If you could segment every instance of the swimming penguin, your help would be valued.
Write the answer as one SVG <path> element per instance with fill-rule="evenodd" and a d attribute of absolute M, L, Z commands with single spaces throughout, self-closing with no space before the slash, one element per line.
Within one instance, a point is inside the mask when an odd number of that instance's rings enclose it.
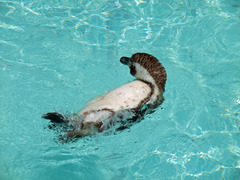
<path fill-rule="evenodd" d="M 163 102 L 163 93 L 165 89 L 165 84 L 167 75 L 165 69 L 155 57 L 149 54 L 143 53 L 137 53 L 132 55 L 132 57 L 122 57 L 120 60 L 121 63 L 129 67 L 131 75 L 135 76 L 136 80 L 132 81 L 99 96 L 89 102 L 71 119 L 69 119 L 58 113 L 54 112 L 45 114 L 42 118 L 50 119 L 52 123 L 58 123 L 67 125 L 71 129 L 66 132 L 66 136 L 69 138 L 76 137 L 82 137 L 98 133 L 108 129 L 112 126 L 119 124 L 119 129 L 124 129 L 129 122 L 130 124 L 135 121 L 146 113 L 155 108 Z"/>

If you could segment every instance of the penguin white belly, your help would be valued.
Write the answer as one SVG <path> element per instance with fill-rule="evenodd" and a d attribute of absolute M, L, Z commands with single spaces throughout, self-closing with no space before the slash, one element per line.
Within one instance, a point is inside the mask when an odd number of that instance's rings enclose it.
<path fill-rule="evenodd" d="M 143 103 L 147 103 L 145 101 L 149 100 L 152 93 L 152 89 L 151 88 L 148 84 L 144 82 L 139 80 L 135 80 L 135 81 L 125 84 L 94 99 L 89 102 L 78 114 L 78 116 L 83 117 L 83 121 L 92 122 L 102 121 L 113 114 L 114 113 L 121 110 L 139 108 Z"/>

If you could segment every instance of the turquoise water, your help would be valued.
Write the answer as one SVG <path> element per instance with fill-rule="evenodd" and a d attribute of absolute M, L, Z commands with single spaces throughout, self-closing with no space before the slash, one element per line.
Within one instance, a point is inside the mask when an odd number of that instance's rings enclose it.
<path fill-rule="evenodd" d="M 67 1 L 20 0 L 18 1 L 0 1 L 0 164 L 0 180 L 7 180 L 98 179 L 108 180 L 132 179 L 223 180 L 240 180 L 240 2 L 236 0 L 183 0 L 173 1 L 163 0 L 95 1 L 91 0 Z M 57 141 L 56 134 L 47 128 L 48 122 L 41 118 L 42 114 L 55 109 L 66 114 L 76 112 L 92 98 L 125 83 L 133 80 L 128 69 L 119 62 L 120 57 L 127 56 L 137 52 L 145 52 L 156 56 L 166 68 L 168 78 L 164 95 L 165 100 L 155 113 L 148 115 L 143 121 L 120 133 L 87 137 L 71 143 L 62 144 Z"/>

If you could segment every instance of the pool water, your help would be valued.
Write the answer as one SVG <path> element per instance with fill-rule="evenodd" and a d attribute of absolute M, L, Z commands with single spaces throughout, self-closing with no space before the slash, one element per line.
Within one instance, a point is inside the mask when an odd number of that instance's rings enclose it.
<path fill-rule="evenodd" d="M 20 1 L 2 0 L 0 4 L 0 157 L 0 180 L 25 180 L 82 179 L 111 180 L 134 179 L 221 180 L 240 180 L 240 0 L 178 0 L 174 1 L 164 0 L 104 0 L 98 1 L 88 0 L 62 1 L 26 0 Z M 60 143 L 55 132 L 48 129 L 48 122 L 40 117 L 45 113 L 54 110 L 67 114 L 76 112 L 94 97 L 134 79 L 130 74 L 128 69 L 119 62 L 120 57 L 129 56 L 137 52 L 144 52 L 156 56 L 166 69 L 168 76 L 164 95 L 165 100 L 155 113 L 147 115 L 144 120 L 119 133 L 104 134 L 83 138 L 71 143 Z"/>

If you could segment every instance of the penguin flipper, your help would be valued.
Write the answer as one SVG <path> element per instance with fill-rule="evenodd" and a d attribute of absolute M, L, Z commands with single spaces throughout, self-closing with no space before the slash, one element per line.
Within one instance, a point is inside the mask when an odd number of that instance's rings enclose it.
<path fill-rule="evenodd" d="M 63 116 L 60 114 L 56 112 L 49 112 L 51 113 L 44 114 L 42 117 L 46 119 L 48 119 L 53 123 L 66 123 L 64 116 Z"/>

